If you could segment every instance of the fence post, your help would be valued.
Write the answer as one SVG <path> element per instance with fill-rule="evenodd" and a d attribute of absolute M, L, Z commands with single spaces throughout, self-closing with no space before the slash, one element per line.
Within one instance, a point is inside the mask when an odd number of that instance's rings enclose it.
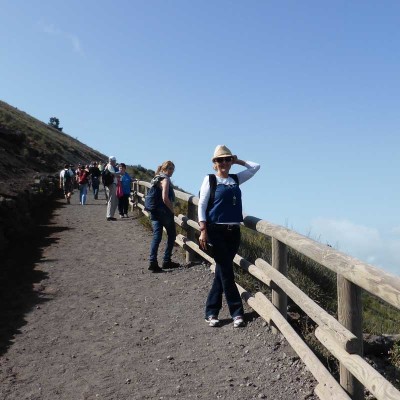
<path fill-rule="evenodd" d="M 139 194 L 141 186 L 143 189 L 143 191 L 144 197 L 140 198 L 139 196 L 138 198 L 138 202 L 141 202 L 144 206 L 144 199 L 147 194 L 149 189 L 146 186 L 142 185 L 144 186 L 139 185 L 139 182 L 137 182 L 137 191 Z M 144 213 L 140 214 L 143 215 L 143 214 Z M 143 201 L 141 201 L 142 199 Z"/>
<path fill-rule="evenodd" d="M 187 217 L 192 220 L 196 221 L 197 219 L 196 207 L 195 204 L 193 204 L 192 200 L 193 196 L 191 196 L 188 200 L 188 208 Z M 187 224 L 186 232 L 186 236 L 189 240 L 194 241 L 196 240 L 195 234 L 195 230 Z M 186 263 L 189 263 L 196 260 L 196 254 L 195 252 L 191 250 L 187 250 L 186 253 Z"/>
<path fill-rule="evenodd" d="M 285 276 L 287 276 L 287 246 L 283 243 L 272 237 L 272 267 L 276 269 Z M 278 309 L 285 319 L 287 319 L 287 296 L 285 292 L 275 284 L 272 282 L 271 286 L 272 292 L 272 302 L 274 306 Z M 275 335 L 279 331 L 272 321 L 271 325 L 272 331 Z"/>
<path fill-rule="evenodd" d="M 358 338 L 358 348 L 356 354 L 363 356 L 363 342 L 362 319 L 362 309 L 361 288 L 338 274 L 337 277 L 338 314 L 338 321 Z M 362 384 L 340 363 L 340 384 L 347 392 L 353 400 L 360 400 L 364 399 L 364 389 Z"/>

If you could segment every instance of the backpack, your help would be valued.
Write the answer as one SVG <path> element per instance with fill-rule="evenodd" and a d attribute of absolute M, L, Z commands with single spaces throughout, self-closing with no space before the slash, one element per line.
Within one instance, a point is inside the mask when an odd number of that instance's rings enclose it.
<path fill-rule="evenodd" d="M 112 174 L 106 167 L 102 173 L 102 184 L 103 182 L 104 186 L 108 186 L 112 184 L 114 181 L 114 174 Z"/>
<path fill-rule="evenodd" d="M 213 204 L 215 199 L 215 195 L 217 184 L 217 182 L 215 174 L 209 174 L 210 194 L 210 195 L 206 210 L 206 215 L 211 208 Z M 239 185 L 239 182 L 237 174 L 229 174 L 229 177 L 233 178 L 237 185 Z M 199 196 L 200 198 L 200 193 Z"/>
<path fill-rule="evenodd" d="M 63 170 L 65 171 L 63 177 L 64 186 L 65 185 L 70 184 L 72 182 L 72 178 L 71 174 L 69 170 Z"/>
<path fill-rule="evenodd" d="M 87 184 L 88 182 L 88 173 L 85 169 L 82 173 L 82 171 L 79 172 L 78 179 L 78 183 L 82 185 L 83 184 Z"/>
<path fill-rule="evenodd" d="M 162 195 L 162 190 L 160 186 L 160 184 L 161 180 L 165 178 L 157 175 L 152 181 L 152 185 L 149 190 L 146 196 L 145 197 L 144 206 L 144 210 L 147 211 L 154 211 L 159 208 L 163 204 Z"/>

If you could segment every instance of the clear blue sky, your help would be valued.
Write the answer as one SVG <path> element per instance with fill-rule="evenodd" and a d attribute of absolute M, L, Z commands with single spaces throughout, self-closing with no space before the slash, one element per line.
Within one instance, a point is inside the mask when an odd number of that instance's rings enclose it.
<path fill-rule="evenodd" d="M 400 276 L 399 158 L 400 96 L 400 1 L 225 1 L 156 0 L 146 1 L 43 0 L 39 1 L 3 0 L 0 30 L 0 99 L 46 122 L 53 116 L 58 117 L 65 132 L 107 155 L 115 155 L 118 161 L 154 169 L 164 160 L 170 159 L 177 164 L 173 182 L 192 193 L 197 193 L 204 175 L 212 172 L 210 159 L 216 144 L 225 144 L 241 158 L 258 162 L 263 166 L 255 178 L 243 185 L 245 212 L 295 230 Z"/>

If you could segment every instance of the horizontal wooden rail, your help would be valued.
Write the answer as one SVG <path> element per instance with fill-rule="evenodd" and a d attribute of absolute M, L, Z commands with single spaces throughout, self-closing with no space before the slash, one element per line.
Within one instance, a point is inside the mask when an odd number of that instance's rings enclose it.
<path fill-rule="evenodd" d="M 318 327 L 315 332 L 315 335 L 320 341 L 336 358 L 340 360 L 353 375 L 379 400 L 400 400 L 400 392 L 389 382 L 372 367 L 359 355 L 347 353 L 336 341 L 332 334 L 332 332 L 327 329 L 322 327 Z"/>
<path fill-rule="evenodd" d="M 288 229 L 268 222 L 252 216 L 245 216 L 244 221 L 244 225 L 259 232 L 279 240 L 300 253 L 340 275 L 397 308 L 400 308 L 400 278 L 386 272 L 338 251 L 328 246 L 319 243 L 313 240 Z"/>
<path fill-rule="evenodd" d="M 351 332 L 346 329 L 333 317 L 311 299 L 294 284 L 265 261 L 261 259 L 257 259 L 255 262 L 256 266 L 262 268 L 280 288 L 284 290 L 288 296 L 320 326 L 326 326 L 333 331 L 338 342 L 342 344 L 348 352 L 352 353 L 358 349 L 358 344 L 357 339 Z"/>
<path fill-rule="evenodd" d="M 266 321 L 272 320 L 287 340 L 292 347 L 300 357 L 318 382 L 322 383 L 326 388 L 326 393 L 334 393 L 334 399 L 337 400 L 341 399 L 346 400 L 350 400 L 350 398 L 339 384 L 311 350 L 291 326 L 288 322 L 264 294 L 258 292 L 253 296 L 239 285 L 237 285 L 241 296 L 249 305 L 253 309 Z"/>

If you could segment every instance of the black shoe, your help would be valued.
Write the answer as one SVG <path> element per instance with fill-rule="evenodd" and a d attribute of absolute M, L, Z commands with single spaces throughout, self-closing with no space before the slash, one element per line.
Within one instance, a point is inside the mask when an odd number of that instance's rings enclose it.
<path fill-rule="evenodd" d="M 107 221 L 116 221 L 117 219 L 113 217 L 107 217 Z"/>
<path fill-rule="evenodd" d="M 171 269 L 180 267 L 180 264 L 174 262 L 170 260 L 171 261 L 164 261 L 162 265 L 162 269 Z"/>
<path fill-rule="evenodd" d="M 150 262 L 150 264 L 148 270 L 152 271 L 154 273 L 158 273 L 162 272 L 162 270 L 159 266 L 157 261 L 155 262 Z"/>

